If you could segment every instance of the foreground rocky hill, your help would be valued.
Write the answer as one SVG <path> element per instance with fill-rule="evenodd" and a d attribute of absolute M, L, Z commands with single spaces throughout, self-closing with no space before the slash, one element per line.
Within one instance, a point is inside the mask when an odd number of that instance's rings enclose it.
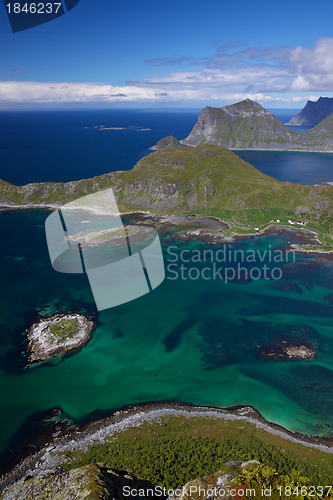
<path fill-rule="evenodd" d="M 289 150 L 304 151 L 310 151 L 333 152 L 333 115 L 327 117 L 311 130 L 305 133 L 297 133 L 292 131 L 268 111 L 259 104 L 247 99 L 238 103 L 220 108 L 207 107 L 202 110 L 194 127 L 188 137 L 180 142 L 185 145 L 196 146 L 201 143 L 210 143 L 226 147 L 230 149 L 278 150 L 285 151 Z"/>
<path fill-rule="evenodd" d="M 333 98 L 325 97 L 321 97 L 315 102 L 308 100 L 307 103 L 300 113 L 296 114 L 288 123 L 288 125 L 296 125 L 309 126 L 313 127 L 320 123 L 323 120 L 333 113 Z"/>
<path fill-rule="evenodd" d="M 60 467 L 53 468 L 36 474 L 32 477 L 27 476 L 5 490 L 0 496 L 0 500 L 127 500 L 155 500 L 159 499 L 166 500 L 228 500 L 253 497 L 262 498 L 278 498 L 280 491 L 286 491 L 290 499 L 298 498 L 286 488 L 293 486 L 292 492 L 299 488 L 303 488 L 303 494 L 309 486 L 307 478 L 301 476 L 295 471 L 291 471 L 290 475 L 282 476 L 273 468 L 269 466 L 264 466 L 254 459 L 247 461 L 228 461 L 222 465 L 220 471 L 190 481 L 173 489 L 168 489 L 161 485 L 153 485 L 148 481 L 134 476 L 131 471 L 117 471 L 108 468 L 101 464 L 84 466 L 67 471 Z"/>

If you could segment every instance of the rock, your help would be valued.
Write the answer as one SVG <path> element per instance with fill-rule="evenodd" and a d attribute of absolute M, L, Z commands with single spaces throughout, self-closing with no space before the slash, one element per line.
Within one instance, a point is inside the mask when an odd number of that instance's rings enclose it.
<path fill-rule="evenodd" d="M 42 317 L 27 330 L 27 341 L 26 350 L 28 355 L 27 358 L 28 363 L 35 363 L 45 361 L 52 357 L 70 352 L 81 348 L 89 342 L 95 323 L 89 315 L 71 314 L 56 314 L 48 318 Z"/>
<path fill-rule="evenodd" d="M 95 500 L 125 500 L 125 498 L 132 500 L 139 498 L 145 500 L 145 498 L 153 500 L 154 496 L 149 495 L 137 497 L 123 495 L 123 489 L 126 485 L 130 489 L 141 489 L 145 492 L 149 488 L 154 488 L 149 481 L 136 478 L 127 474 L 130 471 L 114 471 L 106 468 L 100 465 L 87 465 L 68 471 L 60 467 L 56 467 L 42 472 L 38 472 L 33 476 L 27 476 L 8 488 L 0 494 L 0 500 L 7 500 L 78 500 L 84 499 Z"/>
<path fill-rule="evenodd" d="M 316 352 L 314 347 L 304 343 L 297 345 L 292 344 L 286 341 L 281 344 L 277 344 L 269 346 L 263 351 L 262 350 L 260 354 L 262 358 L 267 359 L 283 360 L 284 359 L 309 359 L 315 356 Z"/>

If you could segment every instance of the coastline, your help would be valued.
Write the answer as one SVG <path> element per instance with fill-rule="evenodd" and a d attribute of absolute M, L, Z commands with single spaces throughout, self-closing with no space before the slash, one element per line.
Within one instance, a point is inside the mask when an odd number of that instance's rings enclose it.
<path fill-rule="evenodd" d="M 67 207 L 65 203 L 65 205 L 59 204 L 36 204 L 16 205 L 12 205 L 8 204 L 0 203 L 0 212 L 5 211 L 16 211 L 22 209 L 26 210 L 31 209 L 31 210 L 35 209 L 58 210 L 63 208 L 66 206 L 66 210 L 83 210 L 89 213 L 100 215 L 114 215 L 114 216 L 138 213 L 143 214 L 150 214 L 150 212 L 142 210 L 126 212 L 116 213 L 100 210 L 102 209 L 95 209 L 91 207 L 84 206 Z"/>
<path fill-rule="evenodd" d="M 273 152 L 291 152 L 314 153 L 323 153 L 332 154 L 333 150 L 321 150 L 315 149 L 317 150 L 297 149 L 277 149 L 267 148 L 263 149 L 259 148 L 228 148 L 227 146 L 221 146 L 224 147 L 232 152 L 237 151 L 263 151 L 268 152 L 266 151 Z M 197 147 L 201 142 L 195 145 L 193 144 L 188 144 L 181 142 L 187 139 L 184 139 L 179 141 L 182 146 L 189 147 Z M 222 145 L 220 144 L 215 144 L 208 141 L 202 144 L 213 144 L 218 146 Z M 149 148 L 150 149 L 156 151 L 156 150 L 153 145 L 153 147 Z"/>
<path fill-rule="evenodd" d="M 304 236 L 305 244 L 322 245 L 318 238 L 318 234 L 313 230 L 301 227 L 288 226 L 284 224 L 270 224 L 263 228 L 255 232 L 247 233 L 239 233 L 235 232 L 229 236 L 224 235 L 223 232 L 217 234 L 208 230 L 184 230 L 173 237 L 184 240 L 196 238 L 207 243 L 221 243 L 225 242 L 229 243 L 276 232 L 294 231 L 299 233 Z M 229 229 L 229 223 L 215 216 L 211 216 L 197 215 L 193 216 L 186 214 L 176 214 L 158 215 L 146 210 L 128 211 L 115 214 L 106 211 L 96 210 L 82 206 L 73 208 L 70 210 L 77 210 L 81 209 L 91 213 L 103 216 L 118 215 L 122 216 L 135 214 L 144 219 L 148 217 L 153 217 L 156 223 L 151 225 L 153 228 L 157 223 L 162 227 L 182 225 L 176 221 L 177 218 L 190 220 L 197 219 L 197 220 L 214 219 Z M 0 203 L 0 211 L 14 211 L 22 209 L 36 209 L 57 210 L 61 209 L 65 205 L 49 204 L 9 205 Z M 333 250 L 328 251 L 319 249 L 304 248 L 297 244 L 291 244 L 290 247 L 293 251 L 331 257 Z M 170 219 L 164 222 L 163 219 Z M 136 221 L 137 224 L 142 221 Z"/>
<path fill-rule="evenodd" d="M 32 476 L 44 470 L 58 466 L 64 462 L 59 453 L 80 449 L 84 452 L 91 445 L 97 443 L 103 443 L 108 437 L 133 427 L 138 427 L 145 423 L 155 422 L 164 417 L 173 417 L 182 416 L 187 418 L 198 417 L 207 417 L 215 419 L 244 421 L 252 424 L 256 427 L 279 437 L 304 446 L 317 449 L 323 452 L 333 454 L 333 438 L 310 436 L 291 432 L 279 425 L 266 421 L 257 410 L 250 406 L 238 406 L 225 409 L 207 406 L 192 405 L 184 403 L 147 402 L 135 405 L 130 405 L 114 411 L 107 416 L 81 425 L 61 436 L 55 437 L 33 454 L 27 454 L 17 462 L 12 469 L 3 473 L 0 477 L 0 488 L 4 489 L 25 476 Z"/>
<path fill-rule="evenodd" d="M 218 233 L 206 229 L 194 228 L 182 231 L 173 235 L 174 238 L 186 241 L 195 238 L 208 244 L 223 243 L 231 243 L 273 233 L 283 233 L 287 231 L 293 231 L 299 238 L 303 238 L 305 244 L 319 245 L 323 245 L 318 238 L 318 233 L 311 229 L 295 226 L 283 224 L 269 224 L 263 228 L 255 232 L 243 233 L 239 233 L 235 232 L 231 235 L 225 235 L 222 230 Z M 181 226 L 184 219 L 199 221 L 214 220 L 230 229 L 229 223 L 215 216 L 203 216 L 199 215 L 194 217 L 190 215 L 178 215 L 156 216 L 147 212 L 141 212 L 145 219 L 150 216 L 154 218 L 154 224 L 149 224 L 157 230 L 164 227 Z M 290 244 L 291 251 L 324 255 L 330 256 L 333 252 L 333 250 L 328 251 L 319 249 L 303 248 L 298 244 Z M 144 219 L 134 222 L 137 224 L 144 221 Z M 134 212 L 137 214 L 140 216 L 140 212 Z"/>
<path fill-rule="evenodd" d="M 256 149 L 250 148 L 252 149 L 236 148 L 230 148 L 230 151 L 263 151 L 268 152 L 266 151 L 279 152 L 292 152 L 313 153 L 323 153 L 332 154 L 333 150 L 308 150 L 300 149 L 302 150 L 294 149 L 272 149 L 268 148 L 264 149 Z"/>

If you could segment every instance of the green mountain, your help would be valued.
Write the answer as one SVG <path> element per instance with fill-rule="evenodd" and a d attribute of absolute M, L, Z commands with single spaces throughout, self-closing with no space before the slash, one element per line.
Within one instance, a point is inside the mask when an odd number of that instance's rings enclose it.
<path fill-rule="evenodd" d="M 234 210 L 263 207 L 268 206 L 287 207 L 298 210 L 304 205 L 310 210 L 330 205 L 330 194 L 333 190 L 330 186 L 308 186 L 282 182 L 263 174 L 228 149 L 210 144 L 203 144 L 195 148 L 181 147 L 175 150 L 163 149 L 143 158 L 129 171 L 118 171 L 87 179 L 65 183 L 33 183 L 22 186 L 15 186 L 0 180 L 0 203 L 11 205 L 61 205 L 91 193 L 112 187 L 115 193 L 118 205 L 125 209 L 147 209 L 155 211 L 167 211 L 175 213 L 190 210 L 208 208 L 216 208 Z"/>
<path fill-rule="evenodd" d="M 296 125 L 311 126 L 313 127 L 320 123 L 323 120 L 333 113 L 333 98 L 325 97 L 321 97 L 315 102 L 309 100 L 303 109 L 288 122 L 288 125 Z"/>
<path fill-rule="evenodd" d="M 196 147 L 181 147 L 174 149 L 165 148 L 141 159 L 132 170 L 113 172 L 89 179 L 65 183 L 33 183 L 23 186 L 15 186 L 0 180 L 0 204 L 11 206 L 22 206 L 35 207 L 39 206 L 58 207 L 89 194 L 108 188 L 113 188 L 119 208 L 122 212 L 146 210 L 158 214 L 177 214 L 190 213 L 216 216 L 227 222 L 239 232 L 253 231 L 254 227 L 266 227 L 272 218 L 284 223 L 293 218 L 307 222 L 310 228 L 329 237 L 333 230 L 333 187 L 329 185 L 310 186 L 282 182 L 265 175 L 224 147 L 207 144 L 201 144 Z"/>
<path fill-rule="evenodd" d="M 152 150 L 159 150 L 167 148 L 172 149 L 176 149 L 180 147 L 181 147 L 181 143 L 173 136 L 169 136 L 159 140 L 156 145 L 150 148 Z"/>
<path fill-rule="evenodd" d="M 210 143 L 226 147 L 230 149 L 279 150 L 287 150 L 333 152 L 333 115 L 328 117 L 319 123 L 316 127 L 305 133 L 297 133 L 292 131 L 278 119 L 256 102 L 247 99 L 238 103 L 220 108 L 207 107 L 202 110 L 195 125 L 188 137 L 180 142 L 184 145 L 191 146 L 196 146 L 201 143 Z"/>

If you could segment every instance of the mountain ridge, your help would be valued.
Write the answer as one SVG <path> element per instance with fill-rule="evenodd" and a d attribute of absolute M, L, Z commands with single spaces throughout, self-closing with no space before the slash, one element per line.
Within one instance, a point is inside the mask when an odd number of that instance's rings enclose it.
<path fill-rule="evenodd" d="M 283 198 L 289 193 L 300 193 L 289 206 L 297 208 L 299 203 L 308 205 L 315 208 L 317 201 L 322 208 L 325 204 L 324 192 L 332 191 L 331 186 L 308 186 L 279 181 L 260 172 L 254 167 L 226 148 L 209 144 L 203 144 L 195 148 L 182 147 L 172 150 L 167 148 L 153 153 L 143 158 L 129 171 L 118 171 L 87 179 L 65 183 L 48 182 L 44 183 L 32 183 L 22 186 L 15 186 L 0 180 L 0 203 L 9 206 L 60 206 L 88 194 L 112 187 L 119 206 L 126 210 L 140 209 L 169 212 L 200 209 L 206 206 L 235 210 L 267 205 L 272 202 L 277 206 L 284 206 Z M 318 191 L 319 195 L 315 204 L 309 202 L 307 195 Z"/>
<path fill-rule="evenodd" d="M 300 151 L 333 152 L 333 116 L 323 120 L 313 129 L 305 133 L 298 133 L 291 130 L 267 110 L 257 103 L 247 99 L 237 103 L 219 108 L 206 107 L 200 113 L 197 122 L 187 138 L 179 142 L 184 145 L 196 147 L 199 143 L 209 143 L 225 147 L 229 149 L 287 151 Z"/>
<path fill-rule="evenodd" d="M 309 229 L 320 235 L 320 241 L 327 243 L 327 251 L 332 248 L 333 232 L 333 187 L 327 184 L 312 186 L 279 181 L 260 172 L 254 167 L 226 148 L 206 143 L 193 148 L 182 146 L 175 149 L 165 148 L 150 154 L 139 161 L 132 170 L 113 172 L 92 178 L 65 183 L 33 183 L 23 186 L 15 186 L 0 180 L 0 205 L 9 208 L 60 208 L 70 202 L 99 191 L 112 188 L 121 213 L 148 212 L 158 215 L 167 215 L 192 214 L 217 217 L 238 234 L 253 234 L 259 227 L 263 229 L 275 221 L 285 226 L 298 220 Z M 83 210 L 92 210 L 80 205 Z M 332 118 L 328 117 L 328 127 Z"/>

